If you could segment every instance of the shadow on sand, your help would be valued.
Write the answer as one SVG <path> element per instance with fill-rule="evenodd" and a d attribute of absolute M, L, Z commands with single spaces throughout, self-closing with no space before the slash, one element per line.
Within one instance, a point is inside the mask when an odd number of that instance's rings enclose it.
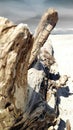
<path fill-rule="evenodd" d="M 69 87 L 67 86 L 65 87 L 63 87 L 59 88 L 57 92 L 58 98 L 57 104 L 59 105 L 61 101 L 61 98 L 60 97 L 62 96 L 66 98 L 72 95 L 73 95 L 73 93 L 70 93 Z M 58 130 L 65 130 L 66 126 L 66 122 L 62 119 L 61 118 L 58 128 Z"/>

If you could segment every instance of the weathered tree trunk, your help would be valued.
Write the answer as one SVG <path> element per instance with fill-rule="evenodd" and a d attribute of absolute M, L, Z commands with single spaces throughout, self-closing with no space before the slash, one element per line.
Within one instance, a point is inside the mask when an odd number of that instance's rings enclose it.
<path fill-rule="evenodd" d="M 46 20 L 50 19 L 49 20 L 49 22 L 45 23 L 45 26 L 43 23 L 43 29 L 41 29 L 41 34 L 39 33 L 40 29 L 40 25 L 38 26 L 38 30 L 35 38 L 33 37 L 29 31 L 28 27 L 23 24 L 15 25 L 7 19 L 1 17 L 0 20 L 0 130 L 31 130 L 36 129 L 40 130 L 48 128 L 54 122 L 57 115 L 56 109 L 51 108 L 44 99 L 42 94 L 38 91 L 36 92 L 34 88 L 30 86 L 29 85 L 27 82 L 28 64 L 31 65 L 31 64 L 36 57 L 41 46 L 41 44 L 43 45 L 45 41 L 46 41 L 51 30 L 52 30 L 56 23 L 58 18 L 57 17 L 57 11 L 56 13 L 53 9 L 53 16 L 51 13 L 49 17 L 47 15 Z M 36 53 L 32 55 L 36 49 Z M 28 59 L 30 58 L 31 60 Z M 46 29 L 45 27 L 46 25 Z M 45 33 L 45 37 L 44 35 Z"/>
<path fill-rule="evenodd" d="M 26 109 L 26 105 L 28 101 L 28 97 L 27 76 L 28 64 L 30 53 L 31 47 L 32 49 L 33 40 L 32 36 L 29 31 L 27 27 L 23 24 L 19 24 L 18 26 L 14 25 L 13 23 L 9 21 L 5 18 L 0 18 L 0 130 L 7 130 L 13 125 L 15 121 L 18 117 L 20 114 L 24 113 L 25 109 Z"/>

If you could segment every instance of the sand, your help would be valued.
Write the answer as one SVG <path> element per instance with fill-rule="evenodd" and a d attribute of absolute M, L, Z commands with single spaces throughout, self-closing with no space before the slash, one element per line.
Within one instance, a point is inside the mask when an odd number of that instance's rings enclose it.
<path fill-rule="evenodd" d="M 66 120 L 69 119 L 71 124 L 71 129 L 73 130 L 73 34 L 71 35 L 50 35 L 50 39 L 51 39 L 54 50 L 54 54 L 56 61 L 58 65 L 58 70 L 61 75 L 68 75 L 70 77 L 69 80 L 64 88 L 60 88 L 58 91 L 60 102 L 59 104 L 60 114 L 62 128 L 60 128 L 60 130 L 64 130 L 66 125 Z"/>
<path fill-rule="evenodd" d="M 54 50 L 54 54 L 59 67 L 59 71 L 61 74 L 65 74 L 69 75 L 73 77 L 73 35 L 51 35 L 50 38 L 51 39 Z"/>

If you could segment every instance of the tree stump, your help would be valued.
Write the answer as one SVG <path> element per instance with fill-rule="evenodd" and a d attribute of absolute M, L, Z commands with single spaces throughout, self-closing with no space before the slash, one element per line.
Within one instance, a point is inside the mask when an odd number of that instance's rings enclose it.
<path fill-rule="evenodd" d="M 2 17 L 0 17 L 0 130 L 32 130 L 36 129 L 40 130 L 48 128 L 51 124 L 53 124 L 57 116 L 57 112 L 55 108 L 51 108 L 47 103 L 45 99 L 43 98 L 43 94 L 40 93 L 40 89 L 37 91 L 35 91 L 35 89 L 29 85 L 28 84 L 27 78 L 28 68 L 32 63 L 35 59 L 38 54 L 41 47 L 44 44 L 48 37 L 51 31 L 54 27 L 56 24 L 58 17 L 57 12 L 54 10 L 52 9 L 48 11 L 47 12 L 43 17 L 40 23 L 36 32 L 37 32 L 35 36 L 33 36 L 30 32 L 28 28 L 25 24 L 22 24 L 16 25 L 7 19 Z M 41 72 L 40 76 L 42 74 Z"/>

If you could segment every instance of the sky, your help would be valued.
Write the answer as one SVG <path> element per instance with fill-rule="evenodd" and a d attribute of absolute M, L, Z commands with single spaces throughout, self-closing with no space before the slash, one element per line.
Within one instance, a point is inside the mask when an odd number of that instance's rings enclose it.
<path fill-rule="evenodd" d="M 43 14 L 47 9 L 52 7 L 56 9 L 58 12 L 59 18 L 55 31 L 58 31 L 59 30 L 64 32 L 65 30 L 65 34 L 67 32 L 71 33 L 69 32 L 73 33 L 73 0 L 0 0 L 0 16 L 3 16 L 8 18 L 16 23 L 20 23 L 21 22 L 29 24 L 27 25 L 31 28 L 32 32 L 36 27 L 40 19 Z"/>

